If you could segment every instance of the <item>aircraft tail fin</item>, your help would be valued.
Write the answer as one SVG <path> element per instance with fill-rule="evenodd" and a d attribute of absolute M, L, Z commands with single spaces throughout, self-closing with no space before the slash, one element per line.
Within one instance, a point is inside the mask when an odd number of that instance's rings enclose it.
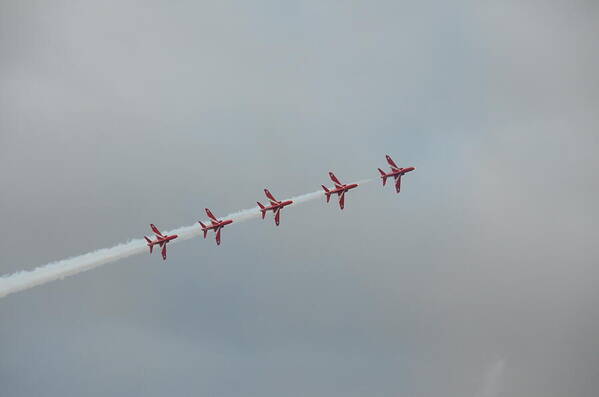
<path fill-rule="evenodd" d="M 200 226 L 201 225 L 203 233 L 204 239 L 207 237 L 207 230 L 208 232 L 206 225 L 204 224 L 200 221 L 199 222 Z"/>
<path fill-rule="evenodd" d="M 387 176 L 386 174 L 382 169 L 378 168 L 378 172 L 379 171 L 381 175 L 382 181 L 383 186 L 385 186 L 387 178 Z"/>
<path fill-rule="evenodd" d="M 321 185 L 325 192 L 326 198 L 326 202 L 328 203 L 330 201 L 330 197 L 331 195 L 330 191 L 326 186 L 322 185 Z"/>
<path fill-rule="evenodd" d="M 264 219 L 266 214 L 266 211 L 264 205 L 263 205 L 259 202 L 257 202 L 257 203 L 260 208 L 261 213 L 262 215 L 262 219 Z"/>
<path fill-rule="evenodd" d="M 153 242 L 146 236 L 144 236 L 144 237 L 148 244 L 146 245 L 148 245 L 150 249 L 150 253 L 152 253 L 153 249 L 153 245 L 151 243 Z"/>

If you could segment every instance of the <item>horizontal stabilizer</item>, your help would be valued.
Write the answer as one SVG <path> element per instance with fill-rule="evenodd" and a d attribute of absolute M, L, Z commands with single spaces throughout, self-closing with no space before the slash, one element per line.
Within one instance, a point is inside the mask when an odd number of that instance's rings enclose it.
<path fill-rule="evenodd" d="M 197 222 L 201 225 L 204 237 L 205 238 L 206 238 L 208 229 L 207 228 L 205 224 L 204 225 L 201 221 Z"/>
<path fill-rule="evenodd" d="M 146 236 L 144 236 L 144 238 L 147 242 L 149 244 L 147 244 L 150 250 L 150 255 L 153 251 L 153 245 L 151 240 Z"/>
<path fill-rule="evenodd" d="M 382 169 L 378 168 L 378 172 L 379 171 L 381 175 L 382 181 L 383 186 L 385 186 L 386 182 L 388 176 L 387 175 Z"/>
<path fill-rule="evenodd" d="M 330 200 L 330 191 L 326 186 L 322 185 L 321 185 L 325 192 L 326 198 L 326 199 L 327 204 Z"/>
<path fill-rule="evenodd" d="M 260 208 L 261 213 L 262 217 L 262 219 L 264 219 L 266 214 L 266 210 L 264 206 L 265 205 L 263 205 L 259 202 L 257 202 L 257 203 Z"/>

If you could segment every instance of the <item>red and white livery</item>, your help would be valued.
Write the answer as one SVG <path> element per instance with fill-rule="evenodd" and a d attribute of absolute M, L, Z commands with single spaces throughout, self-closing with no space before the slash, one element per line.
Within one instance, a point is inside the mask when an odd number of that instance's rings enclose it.
<path fill-rule="evenodd" d="M 329 189 L 325 186 L 321 185 L 325 192 L 327 204 L 329 202 L 332 194 L 337 194 L 339 199 L 339 205 L 341 210 L 345 209 L 344 208 L 345 195 L 348 190 L 355 188 L 359 185 L 355 183 L 351 184 L 342 184 L 339 180 L 333 173 L 334 172 L 329 172 L 330 179 L 332 180 L 335 186 L 333 189 Z"/>
<path fill-rule="evenodd" d="M 225 226 L 234 222 L 230 219 L 226 220 L 218 220 L 207 207 L 205 210 L 211 222 L 211 224 L 209 227 L 200 221 L 199 222 L 202 228 L 203 233 L 205 239 L 207 236 L 207 232 L 210 230 L 214 230 L 216 234 L 216 241 L 217 245 L 220 245 L 221 239 L 221 229 Z"/>
<path fill-rule="evenodd" d="M 385 173 L 382 169 L 378 168 L 379 173 L 380 171 L 383 186 L 385 186 L 388 177 L 393 177 L 395 180 L 395 184 L 396 192 L 400 194 L 401 184 L 401 177 L 407 173 L 415 170 L 415 167 L 402 168 L 397 165 L 389 155 L 386 155 L 386 158 L 391 170 L 389 173 Z"/>
<path fill-rule="evenodd" d="M 270 206 L 265 206 L 258 202 L 257 203 L 260 209 L 262 215 L 262 219 L 264 219 L 267 211 L 273 211 L 274 215 L 274 218 L 276 226 L 279 226 L 280 220 L 280 210 L 286 206 L 293 204 L 293 200 L 279 201 L 270 193 L 268 189 L 264 189 L 264 193 L 270 202 Z"/>
<path fill-rule="evenodd" d="M 168 235 L 162 234 L 154 224 L 149 224 L 156 237 L 156 241 L 153 241 L 145 235 L 144 237 L 150 250 L 150 253 L 152 253 L 154 245 L 158 245 L 162 248 L 161 253 L 164 261 L 167 257 L 167 243 L 177 238 L 179 235 Z"/>

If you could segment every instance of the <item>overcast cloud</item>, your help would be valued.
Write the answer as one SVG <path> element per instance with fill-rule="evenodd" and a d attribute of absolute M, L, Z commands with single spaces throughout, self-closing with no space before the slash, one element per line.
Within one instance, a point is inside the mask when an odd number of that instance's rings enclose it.
<path fill-rule="evenodd" d="M 224 229 L 222 246 L 198 238 L 173 246 L 165 263 L 157 256 L 141 255 L 0 299 L 0 383 L 3 396 L 162 396 L 166 395 L 249 396 L 447 396 L 595 397 L 599 388 L 599 314 L 597 220 L 599 152 L 598 4 L 593 1 L 306 1 L 292 2 L 26 1 L 0 3 L 0 274 L 9 273 L 116 244 L 147 233 L 149 222 L 167 230 L 201 220 L 204 206 L 221 215 L 252 206 L 267 186 L 279 198 L 315 191 L 332 170 L 344 181 L 375 177 L 386 153 L 417 170 L 405 177 L 400 196 L 374 182 L 348 193 L 345 211 L 318 201 L 284 210 L 279 229 L 269 219 L 250 221 Z"/>

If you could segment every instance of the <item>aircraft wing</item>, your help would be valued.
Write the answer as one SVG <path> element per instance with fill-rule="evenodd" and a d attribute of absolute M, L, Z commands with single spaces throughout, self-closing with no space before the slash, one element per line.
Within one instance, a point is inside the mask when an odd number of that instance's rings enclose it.
<path fill-rule="evenodd" d="M 275 210 L 275 214 L 274 218 L 276 226 L 279 226 L 280 218 L 280 212 L 281 208 L 280 207 Z"/>
<path fill-rule="evenodd" d="M 218 220 L 216 218 L 208 208 L 205 209 L 205 210 L 207 214 L 208 217 L 212 220 L 216 222 L 218 222 Z"/>
<path fill-rule="evenodd" d="M 340 207 L 343 211 L 344 208 L 344 205 L 345 191 L 343 191 L 339 196 L 339 203 Z"/>
<path fill-rule="evenodd" d="M 396 192 L 399 193 L 401 188 L 401 175 L 396 178 L 395 188 L 396 186 Z"/>
<path fill-rule="evenodd" d="M 389 165 L 393 170 L 397 170 L 400 168 L 397 165 L 389 155 L 386 155 L 386 158 Z"/>
<path fill-rule="evenodd" d="M 269 191 L 268 189 L 264 189 L 265 194 L 267 198 L 271 201 L 271 204 L 278 204 L 279 202 Z"/>
<path fill-rule="evenodd" d="M 335 175 L 331 172 L 329 172 L 330 179 L 337 185 L 338 188 L 342 184 Z"/>
<path fill-rule="evenodd" d="M 218 227 L 216 230 L 216 241 L 217 245 L 220 245 L 221 239 L 221 227 Z"/>
<path fill-rule="evenodd" d="M 165 243 L 164 246 L 163 245 L 161 253 L 164 261 L 165 259 L 166 261 L 167 253 L 167 247 Z"/>
<path fill-rule="evenodd" d="M 160 237 L 164 237 L 164 236 L 158 229 L 154 224 L 151 224 L 150 226 L 153 231 L 156 235 Z"/>

